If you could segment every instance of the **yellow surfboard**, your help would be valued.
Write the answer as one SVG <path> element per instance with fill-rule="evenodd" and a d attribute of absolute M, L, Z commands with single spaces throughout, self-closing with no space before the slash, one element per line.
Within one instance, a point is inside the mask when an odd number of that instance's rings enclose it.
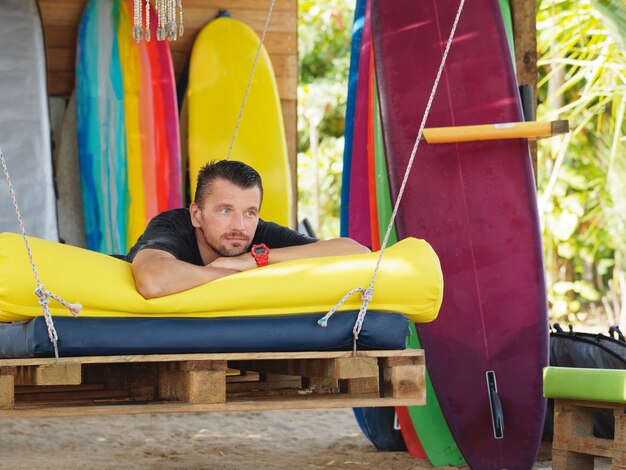
<path fill-rule="evenodd" d="M 226 159 L 260 40 L 252 29 L 240 21 L 225 16 L 208 23 L 199 34 L 192 49 L 188 90 L 189 126 L 188 131 L 189 166 L 192 201 L 195 194 L 196 179 L 200 169 L 208 160 Z M 261 51 L 232 153 L 230 159 L 242 161 L 252 166 L 260 173 L 264 188 L 264 199 L 260 214 L 262 218 L 287 226 L 292 226 L 292 188 L 283 118 L 275 76 L 267 51 L 263 47 Z"/>
<path fill-rule="evenodd" d="M 145 229 L 146 223 L 146 216 L 143 173 L 143 166 L 141 150 L 141 135 L 139 125 L 139 98 L 141 87 L 141 75 L 138 49 L 132 37 L 128 32 L 130 27 L 131 21 L 126 3 L 122 1 L 119 5 L 120 9 L 120 26 L 118 30 L 119 47 L 124 79 L 124 99 L 127 147 L 128 155 L 128 181 L 130 197 L 128 235 L 127 240 L 128 246 L 132 246 Z"/>

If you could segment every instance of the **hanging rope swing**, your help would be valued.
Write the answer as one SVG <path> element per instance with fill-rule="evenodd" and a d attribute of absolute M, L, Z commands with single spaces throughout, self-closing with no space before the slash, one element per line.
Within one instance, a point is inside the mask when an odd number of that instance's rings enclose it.
<path fill-rule="evenodd" d="M 330 318 L 353 294 L 360 293 L 362 302 L 353 330 L 353 351 L 356 355 L 357 342 L 369 304 L 374 296 L 375 283 L 394 223 L 414 161 L 431 108 L 444 68 L 465 2 L 461 0 L 456 15 L 427 104 L 395 204 L 381 247 L 371 279 L 367 287 L 357 287 L 351 290 L 323 317 L 318 322 L 319 326 L 326 327 Z M 55 300 L 68 309 L 73 316 L 77 316 L 82 309 L 82 305 L 70 303 L 46 289 L 40 279 L 21 215 L 5 158 L 0 147 L 0 160 L 17 218 L 36 284 L 35 294 L 42 308 L 48 331 L 49 338 L 54 348 L 56 361 L 59 361 L 58 344 L 58 337 L 49 308 L 50 299 Z M 272 0 L 244 95 L 226 159 L 230 159 L 249 93 L 254 75 L 276 0 Z M 139 33 L 134 30 L 135 38 Z M 178 32 L 182 36 L 182 29 Z"/>

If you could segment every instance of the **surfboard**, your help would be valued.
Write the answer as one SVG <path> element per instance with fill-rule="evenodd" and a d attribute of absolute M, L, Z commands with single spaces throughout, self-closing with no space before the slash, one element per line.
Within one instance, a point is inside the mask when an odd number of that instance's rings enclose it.
<path fill-rule="evenodd" d="M 340 235 L 344 237 L 348 236 L 349 207 L 350 191 L 350 182 L 352 155 L 355 105 L 362 35 L 366 0 L 357 0 L 355 10 L 351 39 L 350 67 L 349 68 L 347 101 L 345 117 L 344 148 L 340 212 Z"/>
<path fill-rule="evenodd" d="M 155 136 L 156 132 L 155 99 L 154 93 L 160 94 L 160 90 L 153 87 L 152 73 L 148 50 L 148 43 L 141 41 L 135 44 L 138 52 L 141 86 L 139 96 L 139 133 L 141 145 L 141 150 L 146 223 L 159 213 L 158 206 L 159 192 L 157 178 L 157 160 Z"/>
<path fill-rule="evenodd" d="M 91 0 L 85 7 L 79 31 L 77 51 L 76 84 L 76 99 L 78 126 L 78 149 L 87 247 L 92 250 L 107 253 L 125 252 L 124 208 L 125 184 L 116 177 L 124 165 L 123 145 L 118 141 L 123 130 L 123 105 L 120 94 L 121 81 L 119 76 L 114 78 L 110 72 L 118 56 L 115 40 L 115 27 L 112 1 L 99 2 Z"/>
<path fill-rule="evenodd" d="M 260 40 L 256 33 L 244 23 L 233 18 L 221 17 L 210 22 L 198 35 L 192 49 L 188 87 L 189 113 L 189 168 L 192 199 L 195 195 L 195 181 L 200 168 L 207 162 L 214 159 L 223 159 L 227 156 Z M 231 157 L 249 164 L 260 173 L 264 186 L 264 197 L 260 215 L 264 219 L 292 227 L 292 189 L 283 118 L 278 91 L 272 65 L 267 52 L 263 46 L 258 62 Z"/>
<path fill-rule="evenodd" d="M 425 406 L 396 407 L 396 412 L 405 444 L 409 453 L 417 458 L 427 458 L 435 466 L 453 465 L 458 466 L 466 464 L 450 432 L 434 392 L 427 369 L 426 371 L 426 383 L 427 397 Z M 376 190 L 380 237 L 380 241 L 384 239 L 393 211 L 393 205 L 391 200 L 382 125 L 382 117 L 380 112 L 378 86 L 374 86 L 374 133 L 376 180 Z M 415 329 L 415 325 L 411 325 L 411 334 L 408 341 L 408 347 L 415 349 L 422 349 Z M 387 247 L 395 244 L 398 240 L 394 224 L 391 230 Z"/>
<path fill-rule="evenodd" d="M 143 232 L 146 225 L 146 213 L 141 142 L 141 136 L 139 122 L 139 98 L 141 86 L 140 57 L 135 42 L 128 30 L 131 21 L 127 5 L 124 1 L 119 1 L 120 12 L 117 36 L 119 43 L 120 59 L 123 76 L 126 141 L 128 185 L 129 200 L 128 209 L 128 221 L 127 242 L 128 246 L 132 246 Z"/>
<path fill-rule="evenodd" d="M 59 228 L 59 237 L 61 242 L 80 247 L 86 247 L 85 233 L 79 169 L 76 109 L 76 100 L 75 93 L 72 93 L 63 116 L 59 139 L 54 155 L 55 178 L 57 190 L 57 209 Z"/>
<path fill-rule="evenodd" d="M 375 77 L 373 51 L 371 47 L 369 49 L 369 66 L 368 89 L 367 118 L 367 139 L 366 143 L 367 151 L 367 185 L 368 189 L 371 249 L 376 251 L 380 249 L 381 245 L 377 204 L 376 183 L 375 132 L 375 118 L 374 114 L 376 107 L 374 102 L 376 98 L 375 87 Z"/>
<path fill-rule="evenodd" d="M 178 122 L 178 102 L 176 88 L 176 83 L 173 63 L 168 41 L 157 41 L 156 46 L 158 51 L 160 80 L 163 103 L 163 123 L 165 127 L 165 136 L 167 144 L 168 154 L 167 170 L 168 180 L 167 209 L 183 207 L 183 189 L 180 130 Z M 151 24 L 157 25 L 156 15 L 151 8 L 152 16 Z"/>
<path fill-rule="evenodd" d="M 45 49 L 41 21 L 36 0 L 8 0 L 3 3 L 3 10 L 0 19 L 0 72 L 0 147 L 6 161 L 27 233 L 34 236 L 58 241 L 56 211 L 56 200 L 54 192 L 50 140 L 50 127 L 48 107 Z M 18 221 L 3 174 L 0 189 L 0 231 L 20 232 Z"/>
<path fill-rule="evenodd" d="M 168 203 L 170 178 L 169 169 L 169 150 L 166 126 L 166 115 L 164 97 L 164 87 L 170 76 L 166 71 L 162 69 L 158 44 L 168 41 L 151 40 L 143 43 L 147 51 L 149 63 L 152 93 L 153 116 L 153 141 L 155 184 L 155 192 L 153 197 L 156 203 L 156 212 L 160 213 L 170 208 Z M 156 38 L 156 27 L 157 19 L 154 9 L 150 8 L 151 18 L 150 25 L 151 37 Z M 129 7 L 132 5 L 132 1 L 128 1 Z"/>
<path fill-rule="evenodd" d="M 465 459 L 472 468 L 531 468 L 538 449 L 545 414 L 541 370 L 548 363 L 547 310 L 541 243 L 534 182 L 527 141 L 515 140 L 420 146 L 396 223 L 399 238 L 415 236 L 431 241 L 442 260 L 446 290 L 439 320 L 418 330 L 435 391 L 451 431 Z M 374 40 L 392 195 L 396 198 L 458 4 L 449 2 L 373 1 Z M 429 127 L 520 121 L 522 117 L 517 88 L 500 10 L 496 0 L 477 0 L 463 13 L 428 123 Z M 407 51 L 420 49 L 420 60 L 407 60 Z"/>
<path fill-rule="evenodd" d="M 361 46 L 355 103 L 355 114 L 352 140 L 352 153 L 350 173 L 350 193 L 348 215 L 348 231 L 349 237 L 366 246 L 372 246 L 369 196 L 367 143 L 368 139 L 368 114 L 370 67 L 371 33 L 371 2 L 367 2 L 365 9 L 363 29 Z"/>

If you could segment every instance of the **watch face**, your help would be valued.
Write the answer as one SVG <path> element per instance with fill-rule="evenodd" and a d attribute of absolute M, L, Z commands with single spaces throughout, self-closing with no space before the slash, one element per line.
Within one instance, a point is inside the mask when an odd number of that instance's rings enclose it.
<path fill-rule="evenodd" d="M 263 246 L 257 246 L 253 248 L 253 250 L 254 254 L 259 255 L 265 254 L 266 252 L 266 248 Z"/>

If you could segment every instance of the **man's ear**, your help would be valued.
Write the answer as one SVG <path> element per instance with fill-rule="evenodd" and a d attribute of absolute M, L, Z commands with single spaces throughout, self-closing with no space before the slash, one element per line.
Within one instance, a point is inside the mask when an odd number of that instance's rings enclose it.
<path fill-rule="evenodd" d="M 201 210 L 197 203 L 193 202 L 190 206 L 189 208 L 192 224 L 193 226 L 197 228 L 201 228 L 201 222 L 200 224 L 201 216 Z"/>

